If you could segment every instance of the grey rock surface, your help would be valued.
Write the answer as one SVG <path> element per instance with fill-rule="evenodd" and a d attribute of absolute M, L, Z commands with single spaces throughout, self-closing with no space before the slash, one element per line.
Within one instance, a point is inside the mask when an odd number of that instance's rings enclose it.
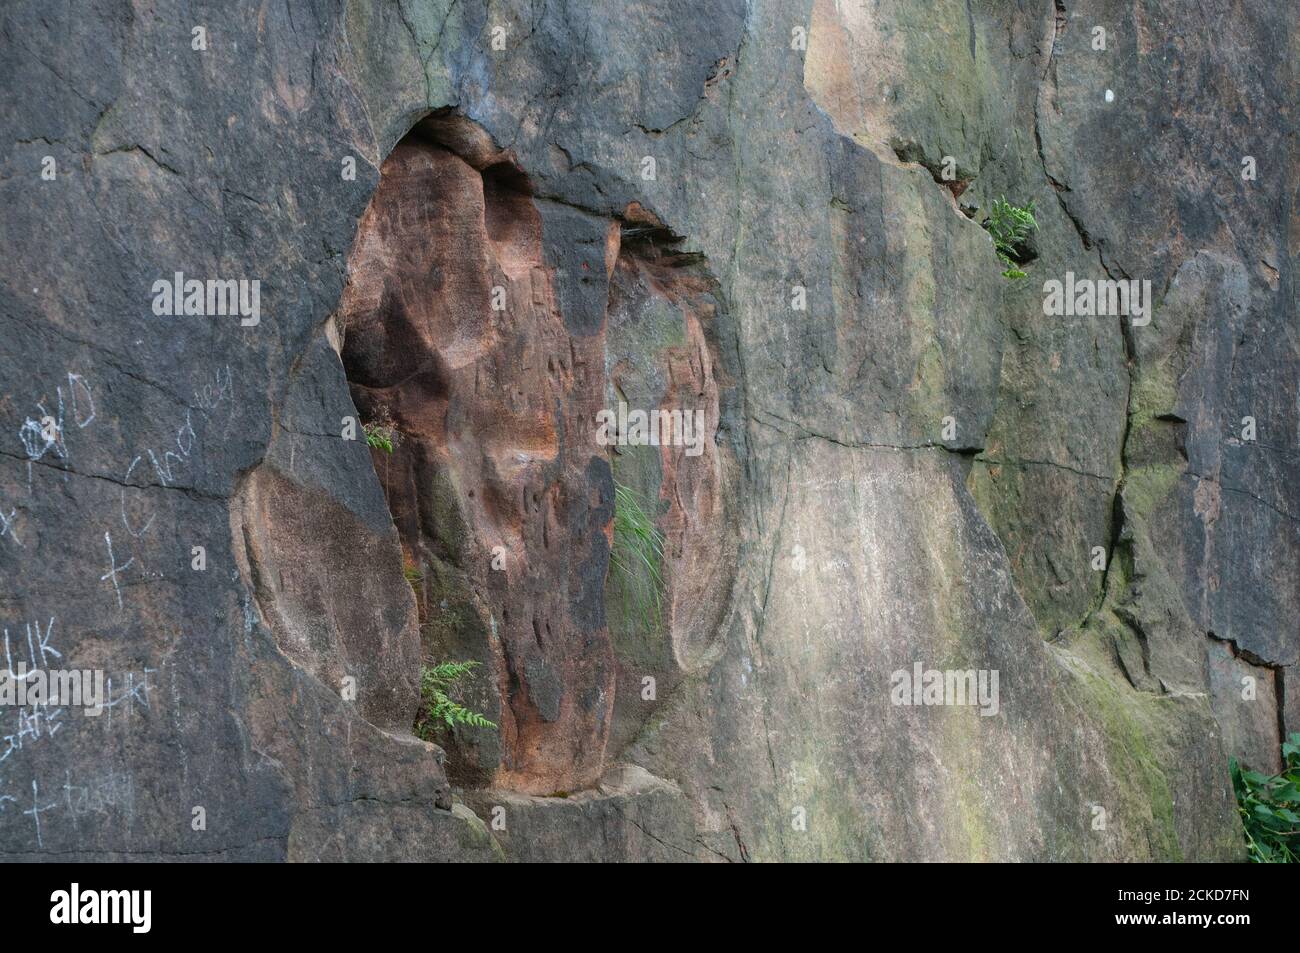
<path fill-rule="evenodd" d="M 1300 731 L 1300 335 L 1295 310 L 1294 81 L 1287 68 L 1291 9 L 1271 0 L 1231 9 L 1180 0 L 985 0 L 565 2 L 418 0 L 254 4 L 94 3 L 77 10 L 14 0 L 0 19 L 0 619 L 6 666 L 95 668 L 111 679 L 103 715 L 52 704 L 0 707 L 0 856 L 6 859 L 323 860 L 1242 860 L 1245 852 L 1226 768 L 1229 754 L 1265 769 L 1282 733 Z M 380 277 L 378 360 L 414 358 L 390 321 L 403 289 L 529 287 L 546 319 L 496 332 L 475 359 L 503 380 L 533 380 L 541 346 L 575 356 L 555 406 L 529 410 L 561 430 L 567 469 L 553 485 L 564 547 L 550 553 L 567 644 L 529 647 L 497 611 L 511 601 L 486 566 L 500 514 L 481 515 L 483 486 L 518 488 L 501 472 L 434 466 L 410 490 L 420 532 L 407 534 L 378 452 L 344 436 L 345 418 L 365 416 L 339 315 L 386 159 L 415 131 L 447 150 L 538 229 L 523 279 L 524 239 L 483 212 L 484 251 L 412 211 L 399 233 L 432 242 Z M 479 703 L 534 733 L 416 739 L 420 662 L 435 650 L 486 662 Z M 699 459 L 670 448 L 583 448 L 576 421 L 619 400 L 703 409 L 710 431 Z M 610 548 L 613 479 L 652 500 L 666 540 L 660 614 L 632 611 L 647 580 L 600 579 Z M 1045 315 L 1044 281 L 1150 280 L 1152 318 Z M 258 280 L 259 315 L 156 314 L 156 281 Z M 898 705 L 894 677 L 915 667 L 998 674 L 997 704 Z M 1038 214 L 1024 281 L 1007 280 L 981 222 L 1000 195 Z M 418 350 L 430 425 L 463 354 L 445 337 Z M 416 593 L 404 575 L 414 537 L 437 550 Z M 489 305 L 463 297 L 452 319 L 472 323 Z M 497 436 L 470 412 L 466 445 Z M 456 192 L 458 223 L 479 221 Z"/>

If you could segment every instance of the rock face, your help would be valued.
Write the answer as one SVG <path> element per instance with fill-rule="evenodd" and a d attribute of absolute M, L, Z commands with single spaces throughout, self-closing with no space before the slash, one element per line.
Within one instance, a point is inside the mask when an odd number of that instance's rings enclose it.
<path fill-rule="evenodd" d="M 445 148 L 413 142 L 399 145 L 383 166 L 383 180 L 361 225 L 349 268 L 352 278 L 338 315 L 343 359 L 362 418 L 393 421 L 400 441 L 390 460 L 381 448 L 373 451 L 408 564 L 412 564 L 433 654 L 461 649 L 467 624 L 480 637 L 472 648 L 488 655 L 493 680 L 510 688 L 492 714 L 500 724 L 500 752 L 483 752 L 478 766 L 507 785 L 541 793 L 591 786 L 599 776 L 613 703 L 614 665 L 602 600 L 614 496 L 608 463 L 591 452 L 588 426 L 603 398 L 603 346 L 599 317 L 570 307 L 568 322 L 542 260 L 543 220 L 529 196 L 509 183 L 516 170 L 482 172 Z M 607 236 L 593 229 L 580 266 L 605 282 Z M 422 580 L 431 562 L 438 569 L 429 587 Z M 498 553 L 499 576 L 488 565 L 493 549 Z"/>
<path fill-rule="evenodd" d="M 531 3 L 341 2 L 205 10 L 134 3 L 63 15 L 20 1 L 3 10 L 0 272 L 0 615 L 5 667 L 103 671 L 103 714 L 62 701 L 0 706 L 0 854 L 10 859 L 515 860 L 1235 860 L 1245 855 L 1226 769 L 1229 754 L 1271 769 L 1281 734 L 1300 730 L 1300 441 L 1290 146 L 1294 136 L 1282 4 L 1190 15 L 1176 0 L 1006 3 L 971 1 Z M 499 725 L 415 738 L 421 664 L 450 658 L 482 662 L 462 701 Z M 1147 314 L 1047 314 L 1045 281 L 1151 283 Z M 1006 280 L 981 221 L 1000 195 L 1037 213 L 1021 281 Z M 626 499 L 640 500 L 664 541 L 646 565 L 628 547 Z M 644 446 L 619 407 L 675 418 L 680 439 Z M 364 424 L 395 430 L 394 451 L 366 447 Z"/>

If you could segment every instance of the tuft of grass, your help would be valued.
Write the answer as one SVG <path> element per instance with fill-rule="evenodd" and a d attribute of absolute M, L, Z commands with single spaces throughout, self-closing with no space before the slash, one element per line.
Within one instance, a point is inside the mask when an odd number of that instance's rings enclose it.
<path fill-rule="evenodd" d="M 398 438 L 395 428 L 375 423 L 367 423 L 362 426 L 368 447 L 379 449 L 391 455 Z"/>
<path fill-rule="evenodd" d="M 1251 770 L 1243 770 L 1236 759 L 1230 759 L 1230 772 L 1244 829 L 1249 859 L 1257 863 L 1300 863 L 1300 733 L 1293 733 L 1282 745 L 1284 767 L 1281 773 L 1270 777 Z"/>
<path fill-rule="evenodd" d="M 415 727 L 416 736 L 424 740 L 431 740 L 436 728 L 452 728 L 458 725 L 494 729 L 498 726 L 481 714 L 468 709 L 452 699 L 448 693 L 454 691 L 458 684 L 481 665 L 476 661 L 450 661 L 431 666 L 424 666 L 421 670 L 421 694 L 422 710 Z"/>
<path fill-rule="evenodd" d="M 989 216 L 984 225 L 992 237 L 998 258 L 1006 267 L 1002 274 L 1006 278 L 1016 280 L 1026 277 L 1026 273 L 1019 269 L 1015 256 L 1017 246 L 1024 242 L 1032 231 L 1038 229 L 1033 213 L 1034 204 L 1032 200 L 1024 207 L 1012 205 L 1002 197 L 994 202 Z"/>
<path fill-rule="evenodd" d="M 416 600 L 418 610 L 423 614 L 423 607 L 421 604 L 421 592 L 420 585 L 424 578 L 423 574 L 417 566 L 413 565 L 405 565 L 402 570 L 403 574 L 411 589 Z"/>
<path fill-rule="evenodd" d="M 612 568 L 625 578 L 626 589 L 636 594 L 636 615 L 649 627 L 658 622 L 663 584 L 662 572 L 664 537 L 648 507 L 642 505 L 641 497 L 632 489 L 615 481 L 614 540 L 610 559 Z M 643 594 L 640 578 L 645 578 L 650 593 Z"/>

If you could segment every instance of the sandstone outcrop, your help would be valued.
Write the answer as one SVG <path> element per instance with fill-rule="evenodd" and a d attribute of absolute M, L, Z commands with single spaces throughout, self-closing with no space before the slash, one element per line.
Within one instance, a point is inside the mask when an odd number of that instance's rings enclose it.
<path fill-rule="evenodd" d="M 0 239 L 0 616 L 5 662 L 104 670 L 110 680 L 103 715 L 51 705 L 0 708 L 0 855 L 7 859 L 506 860 L 1241 860 L 1245 854 L 1226 767 L 1230 754 L 1267 769 L 1283 732 L 1300 730 L 1300 485 L 1292 189 L 1294 93 L 1287 72 L 1289 10 L 1270 0 L 1232 11 L 1168 0 L 787 2 L 340 2 L 187 9 L 173 3 L 105 5 L 73 15 L 18 1 L 1 12 Z M 415 738 L 421 663 L 451 658 L 481 662 L 465 700 L 500 727 Z M 1044 314 L 1044 281 L 1151 281 L 1152 320 Z M 259 314 L 158 314 L 151 306 L 156 282 L 176 276 L 260 283 Z M 596 438 L 596 415 L 620 405 L 701 415 L 698 446 L 608 445 Z M 896 675 L 914 667 L 998 673 L 996 706 L 898 704 Z M 664 539 L 660 575 L 611 570 L 617 486 L 645 500 Z M 1006 280 L 982 221 L 998 196 L 1034 206 L 1039 227 L 1023 254 L 1027 280 Z M 392 452 L 366 446 L 367 422 L 397 434 Z"/>

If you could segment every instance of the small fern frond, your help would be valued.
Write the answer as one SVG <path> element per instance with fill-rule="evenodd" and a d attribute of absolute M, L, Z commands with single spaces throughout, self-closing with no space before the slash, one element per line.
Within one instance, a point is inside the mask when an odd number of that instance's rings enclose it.
<path fill-rule="evenodd" d="M 1014 280 L 1026 277 L 1026 273 L 1017 267 L 1016 249 L 1038 227 L 1033 213 L 1034 205 L 1032 199 L 1025 207 L 1018 207 L 1007 202 L 1004 196 L 993 202 L 989 217 L 984 225 L 992 238 L 997 256 L 1006 267 L 1002 276 Z"/>
<path fill-rule="evenodd" d="M 453 700 L 448 693 L 458 682 L 481 665 L 477 660 L 443 662 L 433 666 L 424 666 L 421 671 L 421 692 L 422 714 L 415 727 L 417 736 L 425 740 L 431 740 L 435 729 L 441 725 L 450 728 L 462 725 L 479 728 L 496 728 L 497 724 Z"/>

